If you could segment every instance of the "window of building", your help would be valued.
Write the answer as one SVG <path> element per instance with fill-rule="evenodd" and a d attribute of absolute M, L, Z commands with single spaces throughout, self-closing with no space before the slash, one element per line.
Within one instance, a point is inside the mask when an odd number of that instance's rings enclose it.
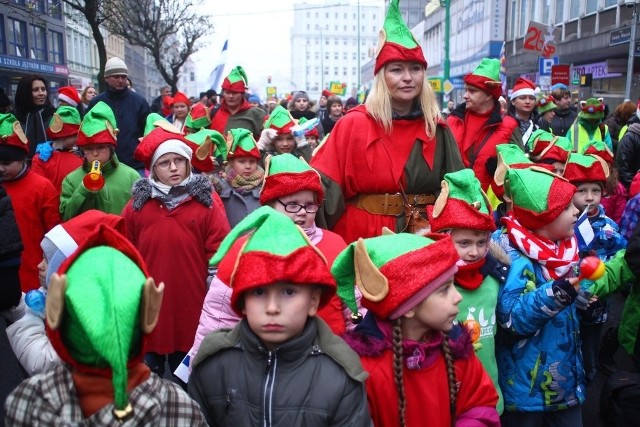
<path fill-rule="evenodd" d="M 614 6 L 617 5 L 618 1 L 619 0 L 605 0 L 604 5 L 606 7 Z"/>
<path fill-rule="evenodd" d="M 30 24 L 29 33 L 30 58 L 41 61 L 47 61 L 46 31 L 44 28 Z"/>
<path fill-rule="evenodd" d="M 305 29 L 310 30 L 310 24 L 307 24 L 306 28 L 307 26 L 307 28 Z"/>
<path fill-rule="evenodd" d="M 336 38 L 334 41 L 334 45 L 337 46 L 339 44 L 339 40 Z"/>
<path fill-rule="evenodd" d="M 315 59 L 318 60 L 320 57 L 320 53 L 316 51 L 314 57 L 315 55 Z"/>
<path fill-rule="evenodd" d="M 27 37 L 26 22 L 10 18 L 9 19 L 9 30 L 8 34 L 9 46 L 9 54 L 21 57 L 27 57 Z"/>
<path fill-rule="evenodd" d="M 585 13 L 587 14 L 594 13 L 598 10 L 597 9 L 598 0 L 587 0 L 586 4 L 586 8 Z"/>
<path fill-rule="evenodd" d="M 519 36 L 524 34 L 526 32 L 527 20 L 525 15 L 526 15 L 528 8 L 528 0 L 522 0 L 521 3 L 520 8 L 518 34 Z"/>
<path fill-rule="evenodd" d="M 344 13 L 343 18 L 346 19 L 347 19 L 347 13 Z"/>
<path fill-rule="evenodd" d="M 340 53 L 336 52 L 334 54 L 334 59 L 337 60 L 339 59 L 339 54 Z"/>
<path fill-rule="evenodd" d="M 339 72 L 339 68 L 338 67 L 334 67 L 334 76 L 338 76 Z"/>
<path fill-rule="evenodd" d="M 580 10 L 580 0 L 570 0 L 569 9 L 569 19 L 573 19 L 578 18 Z"/>
<path fill-rule="evenodd" d="M 329 45 L 330 40 L 327 38 L 325 40 L 325 45 Z"/>
<path fill-rule="evenodd" d="M 25 0 L 13 0 L 14 2 L 15 3 L 22 6 L 25 6 Z"/>
<path fill-rule="evenodd" d="M 550 11 L 551 1 L 549 0 L 545 0 L 543 1 L 542 10 L 542 22 L 548 24 L 552 23 L 550 20 L 551 16 L 550 15 Z"/>
<path fill-rule="evenodd" d="M 29 6 L 39 12 L 45 12 L 45 0 L 30 0 L 29 3 L 32 6 Z"/>
<path fill-rule="evenodd" d="M 0 54 L 6 54 L 6 43 L 5 36 L 4 19 L 4 15 L 0 14 Z"/>
<path fill-rule="evenodd" d="M 555 20 L 555 24 L 563 23 L 564 19 L 564 0 L 558 0 L 556 1 Z"/>
<path fill-rule="evenodd" d="M 348 72 L 348 68 L 347 67 L 343 67 L 343 75 L 346 76 Z"/>
<path fill-rule="evenodd" d="M 347 39 L 343 39 L 343 45 L 346 46 L 348 45 L 348 43 Z"/>
<path fill-rule="evenodd" d="M 352 55 L 353 60 L 357 60 L 357 54 L 355 51 Z"/>
<path fill-rule="evenodd" d="M 49 31 L 49 41 L 48 45 L 49 51 L 49 61 L 58 64 L 64 64 L 63 38 L 61 33 L 54 31 Z"/>
<path fill-rule="evenodd" d="M 329 58 L 329 54 L 330 53 L 326 52 L 324 54 L 324 59 L 328 60 Z"/>
<path fill-rule="evenodd" d="M 348 58 L 348 54 L 349 53 L 345 52 L 343 54 L 343 60 L 347 60 Z"/>

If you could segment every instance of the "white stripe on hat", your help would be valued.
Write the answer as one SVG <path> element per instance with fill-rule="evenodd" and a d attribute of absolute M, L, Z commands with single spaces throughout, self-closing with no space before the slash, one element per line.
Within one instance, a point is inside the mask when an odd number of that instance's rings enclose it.
<path fill-rule="evenodd" d="M 51 240 L 65 256 L 68 257 L 78 248 L 78 244 L 76 242 L 68 232 L 64 229 L 63 225 L 59 224 L 44 235 Z"/>
<path fill-rule="evenodd" d="M 60 93 L 59 92 L 58 97 L 59 100 L 67 102 L 69 104 L 74 107 L 77 107 L 78 103 L 74 100 L 66 95 Z"/>
<path fill-rule="evenodd" d="M 534 98 L 536 94 L 534 89 L 528 88 L 523 88 L 512 92 L 510 96 L 510 100 L 513 100 L 519 96 L 528 95 L 534 96 Z"/>

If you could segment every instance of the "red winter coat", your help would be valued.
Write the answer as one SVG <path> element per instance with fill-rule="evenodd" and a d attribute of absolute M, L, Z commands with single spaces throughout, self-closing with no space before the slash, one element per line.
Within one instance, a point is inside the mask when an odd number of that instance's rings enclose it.
<path fill-rule="evenodd" d="M 66 151 L 54 151 L 48 161 L 41 160 L 39 154 L 33 157 L 31 167 L 32 172 L 44 177 L 51 181 L 57 192 L 56 194 L 58 198 L 61 192 L 63 180 L 68 174 L 82 166 L 83 162 L 83 158 L 74 153 Z"/>
<path fill-rule="evenodd" d="M 39 288 L 38 270 L 37 265 L 43 260 L 43 253 L 40 244 L 46 233 L 61 222 L 59 210 L 59 201 L 56 191 L 50 181 L 28 170 L 21 178 L 14 181 L 5 181 L 3 185 L 11 199 L 16 219 L 24 247 L 19 274 L 21 286 L 23 292 Z"/>

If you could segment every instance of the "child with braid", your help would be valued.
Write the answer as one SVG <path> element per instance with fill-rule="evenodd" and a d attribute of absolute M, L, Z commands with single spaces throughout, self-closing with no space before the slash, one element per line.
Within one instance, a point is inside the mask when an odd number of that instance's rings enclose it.
<path fill-rule="evenodd" d="M 338 284 L 338 294 L 353 312 L 357 312 L 354 283 L 362 294 L 361 305 L 369 310 L 361 323 L 346 338 L 351 347 L 359 354 L 364 368 L 370 375 L 366 383 L 368 403 L 374 425 L 387 427 L 422 426 L 447 427 L 457 425 L 500 426 L 497 408 L 498 396 L 491 379 L 474 353 L 468 329 L 453 324 L 458 314 L 458 305 L 462 299 L 453 282 L 459 257 L 450 236 L 433 234 L 428 237 L 409 234 L 392 234 L 357 241 L 348 246 L 334 261 L 332 272 Z"/>

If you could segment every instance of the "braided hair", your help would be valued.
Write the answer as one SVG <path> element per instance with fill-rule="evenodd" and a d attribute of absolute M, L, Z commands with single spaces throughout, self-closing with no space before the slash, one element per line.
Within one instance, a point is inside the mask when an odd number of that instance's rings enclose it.
<path fill-rule="evenodd" d="M 455 425 L 456 402 L 457 398 L 458 390 L 454 364 L 453 357 L 451 353 L 451 349 L 449 343 L 448 337 L 444 336 L 443 338 L 442 347 L 447 369 L 448 383 L 449 389 L 450 403 L 451 425 Z"/>
<path fill-rule="evenodd" d="M 403 355 L 401 318 L 397 318 L 393 324 L 392 340 L 393 346 L 393 366 L 395 377 L 395 381 L 398 395 L 399 415 L 399 427 L 405 427 L 405 414 L 406 402 L 403 383 Z"/>

